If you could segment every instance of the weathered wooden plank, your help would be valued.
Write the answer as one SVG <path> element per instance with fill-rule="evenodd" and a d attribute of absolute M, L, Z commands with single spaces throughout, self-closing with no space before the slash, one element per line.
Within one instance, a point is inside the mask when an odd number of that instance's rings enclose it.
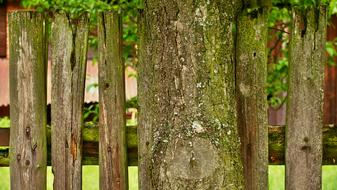
<path fill-rule="evenodd" d="M 326 11 L 324 7 L 310 7 L 305 11 L 295 8 L 292 11 L 292 28 L 290 44 L 289 75 L 289 83 L 287 111 L 286 148 L 286 189 L 321 189 L 322 141 L 323 105 L 323 86 L 325 55 L 326 19 Z"/>
<path fill-rule="evenodd" d="M 285 126 L 269 126 L 269 148 L 269 165 L 283 165 L 285 162 L 284 158 L 285 158 Z M 83 127 L 82 133 L 83 145 L 83 152 L 82 165 L 98 165 L 98 150 L 99 132 L 98 128 L 94 127 Z M 337 157 L 337 126 L 325 126 L 323 129 L 323 165 L 336 165 Z M 127 126 L 126 129 L 126 136 L 128 160 L 128 166 L 136 166 L 138 161 L 137 154 L 137 126 Z M 9 158 L 7 146 L 9 145 L 9 141 L 5 141 L 5 143 L 0 145 L 4 147 L 2 150 L 0 147 L 0 166 L 8 166 L 9 162 Z M 0 137 L 3 137 L 9 134 L 9 128 L 0 130 Z M 48 150 L 50 150 L 50 128 L 47 128 L 47 134 Z M 50 166 L 50 151 L 48 151 L 48 163 Z"/>
<path fill-rule="evenodd" d="M 99 103 L 100 107 L 99 124 L 100 139 L 99 144 L 100 185 L 100 189 L 105 190 L 115 189 L 118 190 L 124 190 L 128 189 L 128 181 L 126 152 L 127 153 L 125 134 L 125 98 L 124 63 L 122 59 L 122 26 L 121 15 L 116 12 L 106 12 L 98 14 L 98 28 L 99 60 L 98 69 L 99 67 Z"/>
<path fill-rule="evenodd" d="M 52 136 L 51 140 L 52 144 L 52 161 L 54 176 L 54 190 L 78 190 L 82 188 L 82 162 L 82 141 L 81 136 L 82 116 L 84 96 L 84 90 L 86 63 L 88 32 L 88 19 L 86 15 L 81 16 L 77 19 L 73 19 L 68 15 L 60 13 L 53 16 L 51 41 L 52 53 L 52 106 L 51 110 L 52 120 Z"/>
<path fill-rule="evenodd" d="M 267 17 L 268 9 L 259 4 L 255 1 L 245 1 L 248 3 L 238 17 L 237 22 L 236 58 L 236 87 L 238 94 L 237 100 L 238 112 L 238 124 L 241 140 L 241 146 L 244 163 L 245 181 L 245 189 L 250 190 L 261 190 L 268 189 L 268 127 L 267 102 L 265 88 L 266 90 L 267 72 L 267 42 L 268 34 Z M 252 7 L 259 7 L 254 11 L 247 11 Z"/>
<path fill-rule="evenodd" d="M 11 119 L 11 134 L 10 143 L 11 147 L 10 158 L 10 167 L 11 189 L 46 189 L 46 163 L 47 159 L 46 138 L 46 67 L 47 63 L 46 56 L 47 52 L 45 46 L 46 41 L 45 32 L 45 23 L 44 16 L 39 13 L 28 11 L 18 11 L 9 14 L 10 54 L 10 97 L 11 107 L 10 111 Z"/>

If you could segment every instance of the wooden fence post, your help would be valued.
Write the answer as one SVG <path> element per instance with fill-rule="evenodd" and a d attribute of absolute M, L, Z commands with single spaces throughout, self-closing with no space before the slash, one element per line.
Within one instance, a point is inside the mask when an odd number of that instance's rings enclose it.
<path fill-rule="evenodd" d="M 23 189 L 27 190 L 34 189 L 46 189 L 46 169 L 47 159 L 46 136 L 46 58 L 47 52 L 45 48 L 46 39 L 45 36 L 45 23 L 44 16 L 39 13 L 28 11 L 13 12 L 9 14 L 10 54 L 10 100 L 11 106 L 10 113 L 11 117 L 10 160 L 11 189 Z"/>
<path fill-rule="evenodd" d="M 286 142 L 286 189 L 321 189 L 322 144 L 323 90 L 323 85 L 325 57 L 326 17 L 326 9 L 322 6 L 308 8 L 305 12 L 296 8 L 292 9 L 292 28 L 290 44 L 289 77 L 289 87 L 288 94 L 287 115 Z"/>
<path fill-rule="evenodd" d="M 265 90 L 267 78 L 267 39 L 268 35 L 267 22 L 267 14 L 268 8 L 261 6 L 254 12 L 249 13 L 245 7 L 244 11 L 238 16 L 237 31 L 236 56 L 237 63 L 236 70 L 236 81 L 238 96 L 237 102 L 238 106 L 238 125 L 240 133 L 242 146 L 242 154 L 244 162 L 245 182 L 245 189 L 250 190 L 259 190 L 268 189 L 268 126 L 267 103 L 267 96 Z"/>
<path fill-rule="evenodd" d="M 68 14 L 54 14 L 52 25 L 52 34 L 51 38 L 52 52 L 52 133 L 52 164 L 54 175 L 54 190 L 77 190 L 82 188 L 81 180 L 82 162 L 81 163 L 82 155 L 82 140 L 81 136 L 82 116 L 84 96 L 84 89 L 86 65 L 88 30 L 88 20 L 86 14 L 76 19 L 71 19 Z"/>
<path fill-rule="evenodd" d="M 116 12 L 110 12 L 106 13 L 99 13 L 98 19 L 99 57 L 99 104 L 100 108 L 99 121 L 99 134 L 100 138 L 99 145 L 100 184 L 100 189 L 105 190 L 115 189 L 116 190 L 124 190 L 128 189 L 127 161 L 126 156 L 127 150 L 126 146 L 125 111 L 125 91 L 124 64 L 122 58 L 122 29 L 121 16 Z"/>

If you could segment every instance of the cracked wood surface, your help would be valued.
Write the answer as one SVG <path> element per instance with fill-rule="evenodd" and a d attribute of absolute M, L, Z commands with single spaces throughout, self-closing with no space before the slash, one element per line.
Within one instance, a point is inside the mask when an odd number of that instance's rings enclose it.
<path fill-rule="evenodd" d="M 99 13 L 98 20 L 99 65 L 99 105 L 100 109 L 99 122 L 100 139 L 99 143 L 100 189 L 104 190 L 108 190 L 112 189 L 117 190 L 124 190 L 128 189 L 128 171 L 126 154 L 127 152 L 126 144 L 125 113 L 125 98 L 124 63 L 122 59 L 122 24 L 121 15 L 116 12 L 109 12 L 105 13 Z"/>
<path fill-rule="evenodd" d="M 47 153 L 46 130 L 46 74 L 47 58 L 44 17 L 41 13 L 27 11 L 11 12 L 8 18 L 10 23 L 9 27 L 10 47 L 10 98 L 11 106 L 10 113 L 11 117 L 10 160 L 10 179 L 11 189 L 40 190 L 46 189 L 46 175 Z"/>
<path fill-rule="evenodd" d="M 52 130 L 51 135 L 52 161 L 54 177 L 54 182 L 53 186 L 55 190 L 78 190 L 82 188 L 82 140 L 81 136 L 82 116 L 84 96 L 84 87 L 85 79 L 88 31 L 88 19 L 86 15 L 83 15 L 77 19 L 71 19 L 68 15 L 56 12 L 53 16 L 51 34 L 52 62 L 52 91 L 51 124 Z"/>
<path fill-rule="evenodd" d="M 296 7 L 292 9 L 292 28 L 289 53 L 289 85 L 287 106 L 286 151 L 286 189 L 305 189 L 312 190 L 321 189 L 321 169 L 323 153 L 322 148 L 323 101 L 323 85 L 325 57 L 325 42 L 327 23 L 326 7 L 318 5 L 317 7 L 310 7 L 306 10 L 297 9 Z"/>

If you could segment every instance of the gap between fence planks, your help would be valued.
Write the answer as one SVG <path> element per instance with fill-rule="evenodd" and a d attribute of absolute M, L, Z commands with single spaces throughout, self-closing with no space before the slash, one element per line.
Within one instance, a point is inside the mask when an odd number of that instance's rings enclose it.
<path fill-rule="evenodd" d="M 284 158 L 285 156 L 285 126 L 269 126 L 268 132 L 269 146 L 268 144 L 269 153 L 269 157 L 268 155 L 270 165 L 283 165 L 285 162 Z M 99 132 L 97 127 L 83 127 L 82 133 L 83 145 L 83 152 L 82 165 L 98 165 L 98 152 Z M 337 157 L 337 126 L 331 125 L 325 125 L 322 130 L 323 130 L 323 165 L 336 165 Z M 128 165 L 131 166 L 137 166 L 138 162 L 137 153 L 137 126 L 126 126 L 126 141 L 127 145 Z M 5 140 L 0 141 L 0 146 L 5 147 L 9 145 L 9 138 L 10 128 L 0 128 L 0 139 L 7 139 L 7 141 Z M 8 166 L 9 162 L 8 148 L 2 148 L 0 151 L 0 166 Z M 50 127 L 47 127 L 48 156 L 48 165 L 50 165 Z"/>

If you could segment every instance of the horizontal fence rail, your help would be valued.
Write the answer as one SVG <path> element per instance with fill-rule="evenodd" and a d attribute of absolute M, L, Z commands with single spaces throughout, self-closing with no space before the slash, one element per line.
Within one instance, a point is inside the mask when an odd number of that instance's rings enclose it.
<path fill-rule="evenodd" d="M 269 139 L 268 141 L 269 145 L 269 157 L 268 155 L 270 165 L 280 165 L 284 164 L 285 148 L 285 126 L 269 126 L 268 133 Z M 82 133 L 83 143 L 83 152 L 82 165 L 98 165 L 98 157 L 99 151 L 98 147 L 99 137 L 99 132 L 97 127 L 83 127 Z M 337 125 L 325 125 L 323 128 L 323 165 L 336 165 L 337 155 Z M 138 162 L 138 158 L 137 137 L 137 126 L 127 126 L 126 129 L 127 149 L 128 159 L 128 166 L 137 166 Z M 0 149 L 0 166 L 9 166 L 9 157 L 8 153 L 9 149 L 5 147 L 9 146 L 9 140 L 10 128 L 0 128 L 0 146 L 3 146 L 5 148 Z M 50 128 L 47 127 L 48 156 L 48 165 L 50 165 Z"/>

